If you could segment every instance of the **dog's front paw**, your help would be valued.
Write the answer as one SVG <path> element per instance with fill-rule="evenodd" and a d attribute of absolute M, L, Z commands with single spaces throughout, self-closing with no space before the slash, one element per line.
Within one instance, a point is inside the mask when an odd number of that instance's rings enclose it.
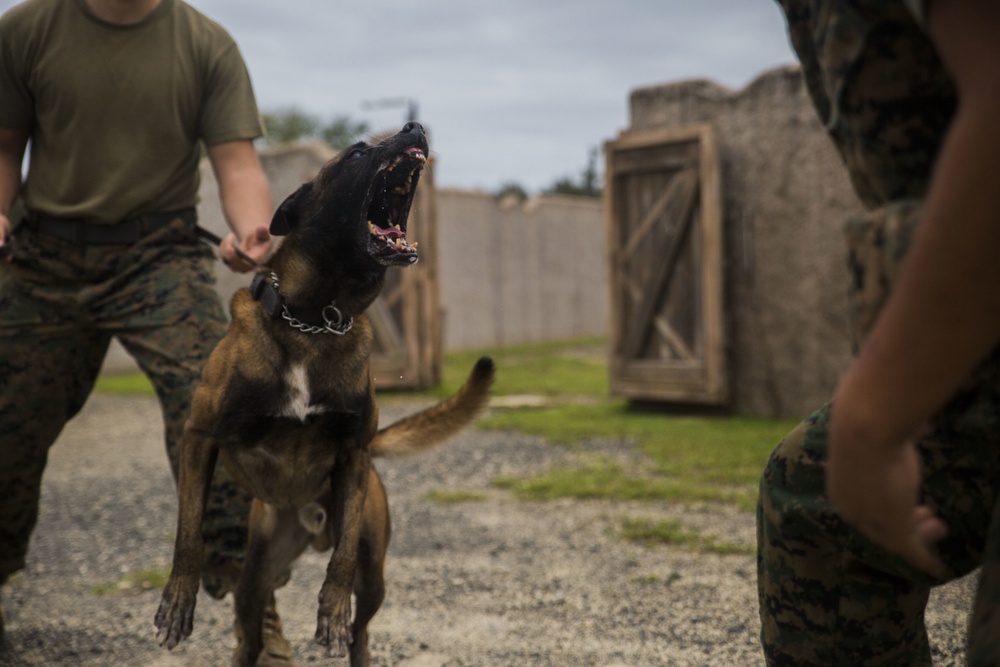
<path fill-rule="evenodd" d="M 342 657 L 346 655 L 352 642 L 350 593 L 345 594 L 337 594 L 333 602 L 328 604 L 321 602 L 317 620 L 317 627 L 315 639 L 318 644 L 326 646 L 328 655 L 334 657 Z"/>
<path fill-rule="evenodd" d="M 172 649 L 191 634 L 193 627 L 193 620 L 197 591 L 197 579 L 193 588 L 189 584 L 171 577 L 165 586 L 159 607 L 154 621 L 157 631 L 157 640 L 160 645 Z"/>

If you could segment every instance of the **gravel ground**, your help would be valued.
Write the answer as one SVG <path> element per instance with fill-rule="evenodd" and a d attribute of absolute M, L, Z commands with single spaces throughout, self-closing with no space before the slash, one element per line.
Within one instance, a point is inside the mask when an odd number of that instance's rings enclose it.
<path fill-rule="evenodd" d="M 503 432 L 469 431 L 444 448 L 412 459 L 379 463 L 389 494 L 394 530 L 387 570 L 387 599 L 370 627 L 374 663 L 406 667 L 541 666 L 761 666 L 753 556 L 699 554 L 681 547 L 644 548 L 615 537 L 622 517 L 676 517 L 686 525 L 730 542 L 753 544 L 753 515 L 735 510 L 595 501 L 524 503 L 488 485 L 496 475 L 528 475 L 595 450 L 618 458 L 635 455 L 623 443 L 595 442 L 573 451 L 532 438 Z M 26 567 L 2 592 L 9 640 L 0 653 L 0 665 L 202 667 L 228 664 L 233 646 L 230 600 L 218 602 L 201 593 L 192 637 L 170 654 L 156 645 L 152 623 L 160 591 L 136 589 L 97 594 L 95 588 L 118 582 L 126 572 L 166 567 L 171 559 L 176 500 L 161 442 L 161 421 L 154 399 L 95 395 L 53 448 L 44 485 L 40 519 Z M 312 640 L 317 596 L 327 556 L 308 552 L 298 563 L 291 582 L 278 593 L 279 610 L 301 665 L 347 663 L 326 658 Z M 927 616 L 937 665 L 960 665 L 973 581 L 969 578 L 935 591 Z M 431 490 L 468 490 L 487 494 L 486 501 L 441 505 L 425 499 Z M 416 408 L 396 399 L 381 406 L 384 422 Z"/>

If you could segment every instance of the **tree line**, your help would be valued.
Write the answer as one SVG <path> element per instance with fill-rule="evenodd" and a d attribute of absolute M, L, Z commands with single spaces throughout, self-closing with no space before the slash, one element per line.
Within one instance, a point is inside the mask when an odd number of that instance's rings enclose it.
<path fill-rule="evenodd" d="M 262 113 L 266 134 L 261 141 L 265 144 L 280 144 L 303 140 L 323 140 L 335 150 L 340 151 L 365 137 L 369 132 L 368 124 L 345 115 L 338 115 L 326 121 L 319 117 L 296 108 L 291 108 Z M 564 176 L 553 181 L 551 185 L 541 190 L 541 194 L 561 194 L 592 197 L 600 197 L 603 190 L 597 168 L 599 150 L 595 147 L 590 149 L 586 165 L 576 177 Z M 497 198 L 514 197 L 523 200 L 529 196 L 528 191 L 519 183 L 511 181 L 501 185 L 494 193 Z"/>

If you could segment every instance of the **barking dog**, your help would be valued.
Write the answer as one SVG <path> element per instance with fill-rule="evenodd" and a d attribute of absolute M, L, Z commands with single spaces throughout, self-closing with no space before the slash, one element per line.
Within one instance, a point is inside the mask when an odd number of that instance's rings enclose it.
<path fill-rule="evenodd" d="M 417 258 L 416 244 L 406 238 L 407 219 L 428 147 L 421 125 L 409 122 L 399 133 L 374 146 L 362 142 L 347 149 L 280 205 L 270 225 L 271 234 L 287 236 L 267 267 L 259 271 L 249 289 L 238 290 L 231 303 L 231 327 L 206 364 L 183 437 L 178 487 L 179 511 L 173 566 L 155 619 L 160 643 L 171 648 L 191 633 L 203 554 L 201 527 L 208 483 L 218 457 L 254 498 L 250 516 L 248 552 L 236 594 L 237 645 L 233 665 L 253 667 L 261 651 L 263 614 L 279 577 L 308 545 L 333 550 L 319 597 L 316 640 L 337 657 L 349 652 L 352 667 L 369 665 L 366 626 L 384 599 L 383 567 L 390 531 L 386 494 L 371 458 L 417 452 L 441 442 L 468 425 L 486 404 L 494 372 L 491 359 L 479 359 L 464 387 L 453 397 L 377 432 L 378 413 L 369 366 L 373 334 L 365 310 L 379 294 L 387 267 L 412 264 Z M 351 592 L 356 594 L 356 614 L 351 622 Z"/>

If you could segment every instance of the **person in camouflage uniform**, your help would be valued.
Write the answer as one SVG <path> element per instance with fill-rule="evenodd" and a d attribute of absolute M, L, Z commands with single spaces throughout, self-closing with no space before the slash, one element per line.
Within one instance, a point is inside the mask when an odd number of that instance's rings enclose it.
<path fill-rule="evenodd" d="M 238 233 L 243 254 L 262 261 L 272 245 L 267 231 L 272 210 L 269 188 L 252 143 L 263 131 L 247 70 L 232 38 L 222 28 L 179 0 L 26 0 L 0 18 L 0 251 L 0 372 L 0 585 L 24 566 L 29 540 L 37 519 L 40 486 L 48 451 L 65 424 L 81 409 L 94 384 L 112 337 L 119 340 L 151 381 L 162 408 L 167 454 L 176 480 L 180 437 L 203 364 L 226 330 L 225 312 L 215 290 L 213 252 L 195 233 L 198 168 L 203 144 L 220 185 L 223 212 L 234 232 L 221 243 L 220 254 L 229 267 L 242 273 L 252 268 L 233 249 Z M 219 467 L 210 491 L 204 530 L 207 546 L 204 586 L 217 599 L 235 587 L 245 548 L 250 497 Z M 267 610 L 271 630 L 277 629 L 271 664 L 291 664 L 290 647 L 284 642 L 273 609 Z M 19 196 L 25 210 L 23 222 L 14 229 L 11 210 Z M 27 178 L 21 183 L 21 163 L 30 138 L 31 154 Z"/>
<path fill-rule="evenodd" d="M 869 212 L 847 224 L 848 278 L 856 355 L 830 403 L 813 414 L 778 445 L 763 472 L 757 513 L 758 581 L 762 644 L 768 665 L 931 665 L 931 654 L 923 618 L 930 588 L 983 567 L 970 627 L 968 664 L 1000 666 L 1000 627 L 994 614 L 1000 605 L 1000 514 L 996 507 L 1000 482 L 1000 133 L 997 129 L 1000 110 L 1000 5 L 982 0 L 938 0 L 928 7 L 918 0 L 780 0 L 813 104 L 848 168 L 853 187 Z"/>

